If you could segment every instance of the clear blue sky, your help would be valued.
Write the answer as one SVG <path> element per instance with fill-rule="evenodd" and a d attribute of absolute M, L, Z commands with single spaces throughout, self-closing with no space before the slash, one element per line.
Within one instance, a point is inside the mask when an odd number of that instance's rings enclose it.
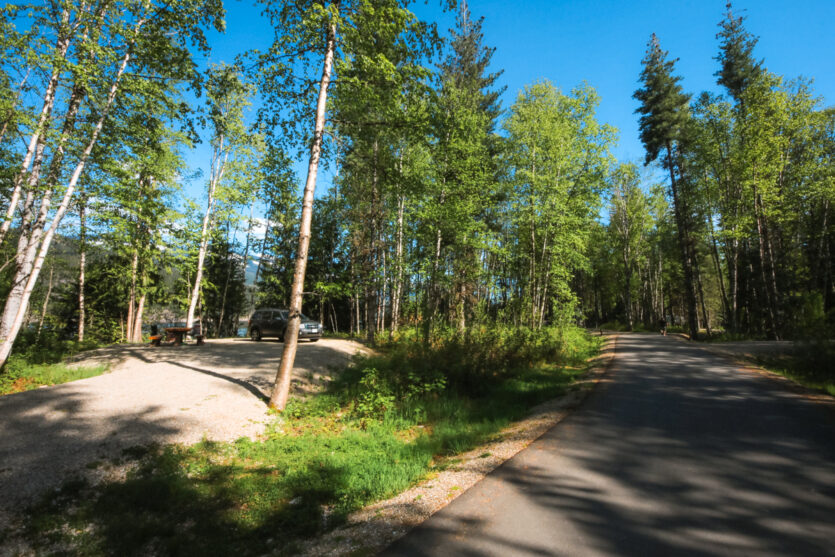
<path fill-rule="evenodd" d="M 584 80 L 596 88 L 601 98 L 598 119 L 620 129 L 620 142 L 614 153 L 622 160 L 641 160 L 644 152 L 637 135 L 636 102 L 630 97 L 636 88 L 642 58 L 650 35 L 654 31 L 659 37 L 662 47 L 679 60 L 677 69 L 687 91 L 696 94 L 704 90 L 717 90 L 715 83 L 718 23 L 725 14 L 725 0 L 635 0 L 541 0 L 517 2 L 502 0 L 470 0 L 469 5 L 474 18 L 484 16 L 484 44 L 496 48 L 492 70 L 504 69 L 500 83 L 507 86 L 503 105 L 508 108 L 524 85 L 545 78 L 566 91 Z M 835 103 L 835 0 L 740 0 L 734 3 L 734 12 L 745 10 L 747 30 L 760 38 L 755 53 L 770 71 L 789 78 L 800 76 L 815 78 L 815 92 L 829 105 Z M 251 0 L 226 0 L 227 33 L 210 35 L 213 50 L 211 61 L 231 60 L 236 54 L 250 48 L 265 48 L 271 41 L 272 31 Z M 413 8 L 421 18 L 436 21 L 444 32 L 454 24 L 454 14 L 441 12 L 435 0 L 419 2 Z M 326 174 L 316 187 L 321 193 L 329 186 Z M 205 155 L 198 152 L 189 161 L 196 166 Z"/>

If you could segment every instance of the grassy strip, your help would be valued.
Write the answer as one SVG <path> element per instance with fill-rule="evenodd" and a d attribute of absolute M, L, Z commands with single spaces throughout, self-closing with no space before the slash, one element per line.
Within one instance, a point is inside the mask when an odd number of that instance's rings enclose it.
<path fill-rule="evenodd" d="M 33 331 L 24 331 L 15 342 L 14 351 L 0 371 L 0 396 L 34 389 L 38 387 L 59 384 L 100 375 L 108 371 L 110 367 L 105 365 L 84 367 L 70 366 L 64 363 L 67 358 L 82 351 L 93 349 L 99 346 L 95 341 L 78 342 L 69 340 L 61 340 L 54 331 L 45 331 L 40 335 Z"/>
<path fill-rule="evenodd" d="M 428 348 L 407 337 L 387 347 L 382 356 L 358 360 L 327 393 L 291 405 L 262 442 L 243 439 L 229 445 L 207 442 L 190 447 L 168 447 L 149 452 L 125 481 L 93 487 L 74 483 L 32 510 L 26 534 L 40 548 L 70 547 L 73 554 L 258 555 L 279 548 L 288 555 L 297 550 L 296 543 L 339 524 L 349 513 L 377 500 L 395 495 L 447 464 L 449 457 L 479 445 L 540 402 L 560 395 L 583 369 L 585 360 L 599 349 L 600 341 L 576 331 L 526 332 L 521 339 L 509 332 L 485 331 L 463 340 L 452 334 Z"/>
<path fill-rule="evenodd" d="M 109 370 L 109 366 L 105 365 L 81 367 L 71 366 L 62 363 L 52 364 L 16 364 L 11 360 L 0 376 L 0 396 L 34 389 L 43 386 L 54 385 L 101 375 Z"/>
<path fill-rule="evenodd" d="M 792 353 L 777 355 L 765 355 L 749 358 L 752 363 L 769 371 L 783 376 L 807 388 L 830 395 L 835 397 L 835 351 L 830 343 L 825 346 L 817 346 L 813 345 L 797 347 Z"/>

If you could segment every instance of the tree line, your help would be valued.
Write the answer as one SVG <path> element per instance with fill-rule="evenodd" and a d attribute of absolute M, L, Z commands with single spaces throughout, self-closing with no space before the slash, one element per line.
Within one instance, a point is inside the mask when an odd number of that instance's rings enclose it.
<path fill-rule="evenodd" d="M 209 52 L 206 28 L 224 29 L 220 0 L 91 0 L 79 3 L 51 0 L 38 5 L 10 5 L 2 9 L 0 188 L 2 203 L 0 361 L 5 362 L 16 342 L 40 342 L 48 336 L 92 342 L 142 341 L 143 323 L 198 319 L 210 335 L 232 335 L 253 307 L 280 306 L 317 317 L 330 330 L 374 339 L 410 334 L 430 343 L 441 330 L 504 325 L 539 329 L 547 324 L 653 326 L 662 319 L 684 324 L 694 338 L 703 329 L 782 338 L 832 326 L 833 113 L 814 94 L 810 82 L 773 76 L 754 55 L 756 40 L 729 8 L 720 25 L 717 82 L 728 94 L 685 95 L 673 62 L 652 36 L 635 96 L 646 158 L 643 164 L 617 162 L 612 154 L 618 130 L 597 120 L 598 93 L 585 83 L 566 91 L 545 80 L 527 85 L 507 108 L 480 21 L 459 3 L 455 27 L 444 37 L 432 22 L 418 20 L 406 0 L 263 2 L 275 35 L 267 50 L 244 52 L 231 63 L 199 69 L 195 56 Z M 212 157 L 206 169 L 188 169 L 184 157 L 204 137 Z M 292 161 L 306 154 L 309 162 L 302 196 Z M 183 196 L 185 183 L 205 184 L 205 199 L 198 203 Z M 315 192 L 320 167 L 328 167 L 331 187 Z M 295 335 L 289 333 L 283 362 L 292 367 Z"/>
<path fill-rule="evenodd" d="M 655 162 L 665 171 L 667 188 L 648 192 L 636 187 L 630 173 L 615 182 L 611 204 L 610 242 L 596 256 L 599 274 L 618 259 L 619 295 L 599 287 L 593 298 L 596 313 L 622 313 L 630 325 L 636 320 L 649 323 L 666 315 L 678 315 L 693 338 L 718 326 L 731 334 L 778 339 L 831 335 L 835 300 L 833 284 L 833 227 L 830 212 L 835 193 L 832 160 L 835 149 L 835 112 L 814 94 L 810 79 L 789 80 L 770 72 L 755 54 L 757 39 L 745 29 L 743 17 L 734 14 L 731 4 L 719 25 L 716 79 L 725 95 L 704 92 L 695 97 L 683 92 L 674 64 L 654 34 L 650 39 L 640 78 L 641 86 L 636 92 L 641 139 L 646 149 L 646 165 Z"/>

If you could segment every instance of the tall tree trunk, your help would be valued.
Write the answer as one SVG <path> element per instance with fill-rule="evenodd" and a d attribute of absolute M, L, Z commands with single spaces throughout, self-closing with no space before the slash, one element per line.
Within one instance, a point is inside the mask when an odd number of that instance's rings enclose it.
<path fill-rule="evenodd" d="M 708 337 L 711 337 L 711 327 L 709 321 L 709 316 L 706 307 L 704 294 L 700 271 L 700 267 L 697 261 L 694 260 L 694 269 L 698 290 L 699 297 L 703 318 Z"/>
<path fill-rule="evenodd" d="M 0 227 L 0 245 L 2 245 L 8 232 L 15 213 L 29 166 L 39 146 L 43 144 L 48 124 L 53 108 L 61 70 L 55 67 L 50 77 L 43 98 L 42 108 L 32 135 L 27 145 L 27 149 L 17 175 L 14 180 L 13 190 L 3 223 Z M 70 37 L 66 35 L 60 35 L 56 41 L 57 60 L 64 57 L 70 45 Z M 65 8 L 61 14 L 61 25 L 66 25 L 69 20 L 69 11 Z M 0 349 L 0 366 L 5 363 L 5 358 L 2 358 L 2 349 Z"/>
<path fill-rule="evenodd" d="M 53 263 L 50 267 L 49 279 L 47 291 L 44 299 L 38 325 L 37 334 L 37 338 L 40 339 L 41 334 L 50 299 L 53 286 L 54 265 Z"/>
<path fill-rule="evenodd" d="M 731 323 L 731 330 L 735 332 L 739 329 L 739 310 L 738 303 L 739 281 L 739 242 L 736 238 L 732 238 L 729 248 L 730 254 L 728 261 L 729 289 L 729 307 Z"/>
<path fill-rule="evenodd" d="M 126 327 L 127 333 L 127 342 L 134 342 L 134 328 L 135 320 L 136 296 L 137 288 L 136 290 L 138 267 L 138 250 L 134 248 L 131 264 L 130 285 L 129 290 Z"/>
<path fill-rule="evenodd" d="M 774 300 L 767 276 L 768 272 L 768 261 L 763 218 L 759 196 L 756 186 L 754 188 L 754 202 L 755 218 L 757 230 L 760 270 L 763 294 L 766 299 L 769 327 L 772 337 L 776 340 L 780 339 L 775 308 L 776 300 Z"/>
<path fill-rule="evenodd" d="M 396 238 L 395 283 L 392 304 L 392 332 L 398 332 L 400 321 L 401 304 L 403 280 L 403 229 L 404 207 L 404 196 L 400 195 L 398 201 L 398 209 L 396 225 Z M 402 153 L 400 161 L 402 176 Z"/>
<path fill-rule="evenodd" d="M 26 285 L 21 295 L 16 300 L 7 299 L 0 328 L 0 368 L 4 365 L 11 351 L 12 346 L 18 334 L 28 307 L 29 301 L 54 236 L 68 208 L 76 186 L 115 100 L 121 80 L 131 58 L 131 49 L 129 44 L 111 85 L 108 95 L 88 141 L 68 182 L 61 202 L 53 217 L 50 225 L 40 242 L 40 247 L 31 263 L 31 272 L 18 278 L 25 279 Z M 18 308 L 16 315 L 11 319 L 11 312 L 6 311 L 10 303 Z M 146 20 L 142 19 L 134 25 L 135 37 Z M 51 194 L 54 184 L 48 184 L 45 198 Z M 44 229 L 44 224 L 40 224 L 40 231 Z M 31 247 L 37 247 L 36 243 Z"/>
<path fill-rule="evenodd" d="M 373 148 L 373 160 L 372 185 L 370 247 L 366 277 L 370 283 L 366 289 L 366 305 L 368 310 L 367 335 L 367 340 L 370 344 L 374 344 L 378 327 L 378 285 L 377 270 L 380 262 L 379 255 L 380 255 L 378 237 L 380 233 L 379 211 L 378 172 L 378 141 L 375 137 Z"/>
<path fill-rule="evenodd" d="M 143 318 L 147 295 L 144 291 L 140 296 L 134 318 L 133 332 L 132 335 L 132 342 L 141 343 L 143 340 L 142 336 Z"/>
<path fill-rule="evenodd" d="M 726 290 L 720 262 L 719 253 L 713 225 L 712 219 L 709 215 L 707 219 L 709 226 L 709 231 L 711 243 L 711 252 L 712 258 L 717 275 L 717 280 L 720 290 L 724 318 L 726 323 L 730 323 L 730 306 Z"/>
<path fill-rule="evenodd" d="M 292 372 L 297 348 L 302 302 L 302 297 L 311 230 L 313 202 L 324 129 L 326 110 L 327 90 L 330 83 L 336 36 L 336 25 L 331 23 L 328 31 L 327 42 L 317 105 L 313 138 L 311 148 L 307 179 L 304 191 L 297 257 L 291 294 L 290 313 L 284 340 L 284 348 L 280 365 L 277 372 L 274 389 L 268 405 L 278 410 L 284 410 L 288 398 Z"/>
<path fill-rule="evenodd" d="M 186 321 L 186 326 L 191 328 L 200 291 L 204 267 L 204 263 L 209 241 L 209 228 L 212 221 L 216 190 L 225 172 L 227 155 L 224 151 L 224 137 L 221 133 L 217 146 L 214 150 L 211 163 L 211 173 L 208 194 L 207 206 L 202 224 L 195 281 L 192 290 Z"/>
<path fill-rule="evenodd" d="M 85 311 L 85 299 L 86 257 L 86 194 L 82 191 L 80 198 L 79 209 L 79 231 L 80 235 L 79 258 L 79 293 L 78 298 L 79 318 L 77 338 L 79 343 L 84 342 L 86 312 Z"/>
<path fill-rule="evenodd" d="M 681 253 L 685 282 L 685 288 L 690 338 L 694 340 L 698 338 L 698 317 L 695 286 L 692 265 L 692 246 L 690 242 L 689 225 L 689 215 L 685 213 L 686 207 L 686 200 L 682 198 L 675 176 L 674 153 L 671 143 L 668 141 L 666 145 L 667 153 L 667 164 L 671 180 L 671 187 L 673 195 L 674 214 L 678 231 L 679 246 Z"/>

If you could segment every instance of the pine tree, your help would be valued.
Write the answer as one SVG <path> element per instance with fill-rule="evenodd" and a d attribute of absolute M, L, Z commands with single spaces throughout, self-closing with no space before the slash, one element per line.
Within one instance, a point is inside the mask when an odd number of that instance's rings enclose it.
<path fill-rule="evenodd" d="M 643 87 L 635 92 L 632 96 L 642 104 L 636 111 L 640 115 L 639 124 L 641 140 L 646 150 L 645 164 L 651 164 L 665 151 L 663 163 L 669 171 L 675 216 L 684 274 L 690 337 L 694 339 L 698 336 L 698 317 L 696 305 L 696 294 L 693 267 L 695 252 L 691 236 L 691 223 L 686 192 L 683 187 L 680 154 L 689 117 L 689 95 L 683 93 L 680 83 L 681 77 L 674 75 L 675 60 L 667 60 L 667 53 L 661 49 L 657 36 L 653 33 L 650 40 L 647 53 L 642 61 L 643 69 L 640 77 Z"/>

